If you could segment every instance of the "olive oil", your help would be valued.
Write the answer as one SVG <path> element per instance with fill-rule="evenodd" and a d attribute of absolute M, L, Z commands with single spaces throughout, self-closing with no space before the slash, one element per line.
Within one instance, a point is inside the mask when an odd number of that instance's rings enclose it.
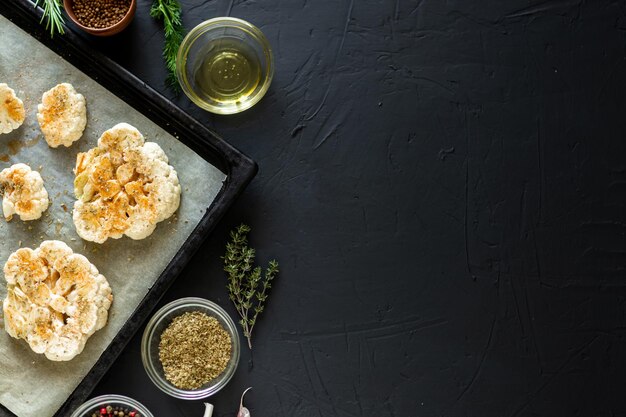
<path fill-rule="evenodd" d="M 204 58 L 199 58 L 194 78 L 199 90 L 211 100 L 224 104 L 235 104 L 243 102 L 255 91 L 261 80 L 261 66 L 258 57 L 253 49 L 237 38 L 223 38 L 208 43 L 202 52 Z"/>

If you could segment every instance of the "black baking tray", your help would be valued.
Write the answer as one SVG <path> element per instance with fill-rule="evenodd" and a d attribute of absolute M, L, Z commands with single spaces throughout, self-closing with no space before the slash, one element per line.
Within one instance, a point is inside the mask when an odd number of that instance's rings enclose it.
<path fill-rule="evenodd" d="M 156 304 L 233 202 L 258 171 L 256 163 L 184 112 L 150 87 L 107 57 L 95 51 L 79 36 L 67 27 L 64 35 L 51 38 L 40 23 L 43 10 L 35 7 L 30 0 L 0 0 L 0 13 L 28 33 L 85 73 L 171 134 L 227 175 L 222 188 L 212 204 L 188 239 L 182 246 L 137 308 L 90 371 L 54 416 L 67 417 L 88 398 L 95 386 L 123 350 L 127 343 L 146 320 Z M 0 404 L 0 417 L 17 417 L 12 413 Z"/>

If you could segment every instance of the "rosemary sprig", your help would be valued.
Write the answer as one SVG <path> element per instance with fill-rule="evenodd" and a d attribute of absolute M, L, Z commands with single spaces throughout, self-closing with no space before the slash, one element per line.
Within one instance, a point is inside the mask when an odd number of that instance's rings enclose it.
<path fill-rule="evenodd" d="M 163 21 L 165 40 L 163 51 L 163 57 L 169 73 L 167 80 L 169 85 L 177 91 L 180 87 L 176 75 L 176 60 L 179 47 L 185 35 L 185 31 L 182 22 L 182 11 L 181 6 L 178 0 L 154 0 L 150 12 L 151 17 Z"/>
<path fill-rule="evenodd" d="M 46 24 L 45 28 L 50 31 L 51 37 L 54 37 L 55 33 L 64 34 L 64 19 L 61 12 L 62 8 L 61 4 L 61 0 L 35 0 L 35 7 L 39 6 L 40 4 L 44 12 L 41 21 L 42 22 L 46 19 Z"/>
<path fill-rule="evenodd" d="M 260 266 L 254 266 L 256 251 L 248 246 L 247 234 L 251 231 L 249 226 L 242 224 L 230 233 L 231 241 L 227 243 L 224 259 L 224 270 L 228 275 L 228 283 L 229 297 L 235 306 L 241 318 L 240 323 L 243 329 L 243 333 L 248 341 L 249 348 L 252 349 L 252 332 L 257 319 L 264 309 L 271 283 L 280 270 L 277 260 L 270 261 L 264 274 Z"/>

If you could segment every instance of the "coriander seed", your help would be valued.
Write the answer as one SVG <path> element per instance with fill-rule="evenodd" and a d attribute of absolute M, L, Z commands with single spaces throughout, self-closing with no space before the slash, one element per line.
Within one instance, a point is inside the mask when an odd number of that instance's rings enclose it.
<path fill-rule="evenodd" d="M 77 21 L 84 26 L 96 29 L 104 29 L 112 26 L 121 21 L 128 12 L 131 4 L 131 0 L 74 0 L 72 8 Z"/>

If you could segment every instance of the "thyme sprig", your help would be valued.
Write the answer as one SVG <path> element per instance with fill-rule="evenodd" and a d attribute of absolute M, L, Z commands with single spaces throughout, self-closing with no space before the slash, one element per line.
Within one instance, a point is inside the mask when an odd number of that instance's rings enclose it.
<path fill-rule="evenodd" d="M 227 243 L 224 259 L 224 270 L 228 275 L 228 283 L 229 297 L 235 306 L 241 318 L 239 322 L 243 329 L 243 334 L 247 338 L 249 348 L 252 349 L 252 332 L 257 319 L 264 309 L 271 283 L 280 270 L 277 260 L 271 260 L 263 274 L 261 266 L 254 266 L 256 253 L 255 249 L 248 247 L 248 241 L 247 236 L 251 229 L 246 224 L 242 224 L 230 233 L 231 241 Z"/>
<path fill-rule="evenodd" d="M 182 9 L 178 0 L 154 0 L 150 10 L 150 15 L 155 19 L 163 21 L 165 40 L 163 51 L 163 57 L 169 73 L 167 80 L 169 85 L 178 91 L 179 86 L 176 74 L 176 64 L 178 49 L 185 35 L 185 31 L 182 22 Z"/>
<path fill-rule="evenodd" d="M 56 33 L 60 34 L 64 34 L 64 19 L 62 15 L 62 4 L 61 0 L 35 0 L 35 7 L 39 6 L 40 4 L 44 12 L 42 16 L 41 22 L 46 21 L 45 29 L 50 31 L 50 36 L 53 37 Z"/>

